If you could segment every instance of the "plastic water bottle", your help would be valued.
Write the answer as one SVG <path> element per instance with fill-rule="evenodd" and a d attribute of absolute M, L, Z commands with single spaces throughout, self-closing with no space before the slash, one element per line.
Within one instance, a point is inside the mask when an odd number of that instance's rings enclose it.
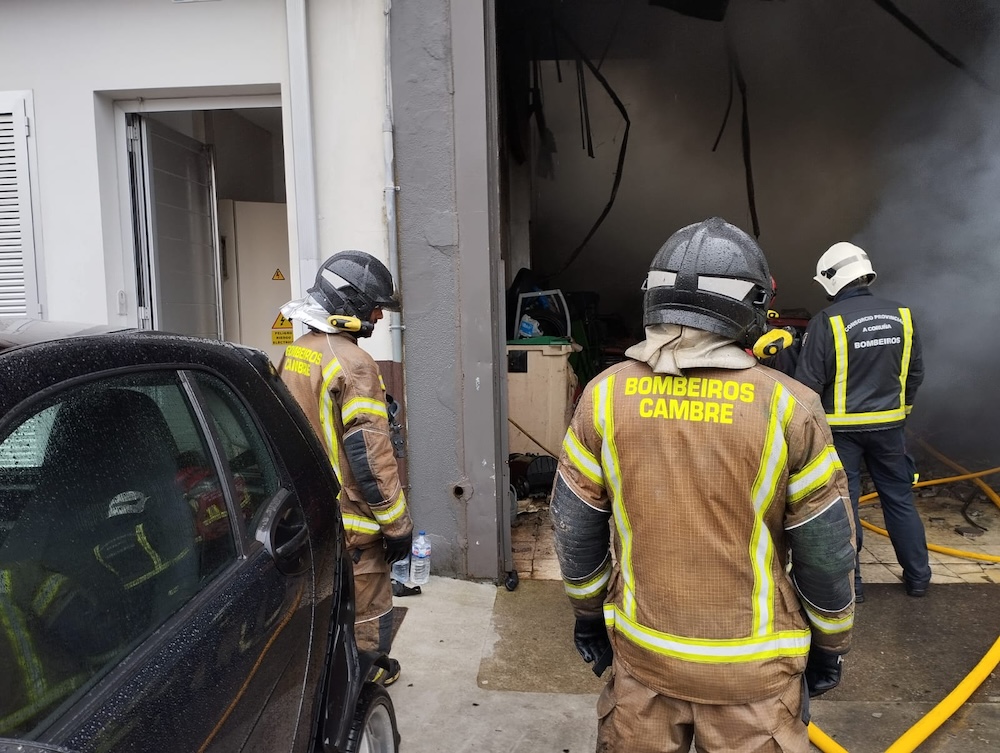
<path fill-rule="evenodd" d="M 424 531 L 419 531 L 418 537 L 414 540 L 411 552 L 409 580 L 413 585 L 424 585 L 429 582 L 430 570 L 431 544 Z"/>
<path fill-rule="evenodd" d="M 399 583 L 404 584 L 408 582 L 410 574 L 410 555 L 392 564 L 391 571 L 391 579 Z"/>

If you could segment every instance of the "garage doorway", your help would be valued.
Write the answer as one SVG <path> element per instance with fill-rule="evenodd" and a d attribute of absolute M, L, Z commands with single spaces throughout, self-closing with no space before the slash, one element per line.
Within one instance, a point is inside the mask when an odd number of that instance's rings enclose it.
<path fill-rule="evenodd" d="M 976 268 L 996 270 L 992 240 L 1000 228 L 993 205 L 976 197 L 996 195 L 994 107 L 1000 44 L 1000 9 L 986 0 L 824 3 L 753 0 L 570 0 L 563 1 L 496 0 L 500 231 L 507 298 L 506 339 L 516 342 L 522 331 L 553 338 L 569 335 L 582 349 L 570 357 L 581 387 L 643 338 L 641 286 L 654 253 L 674 231 L 712 216 L 721 216 L 758 238 L 779 286 L 775 306 L 784 317 L 801 323 L 828 304 L 813 278 L 817 257 L 835 241 L 853 240 L 868 248 L 879 269 L 879 292 L 926 308 L 922 332 L 944 352 L 954 335 L 929 302 L 948 299 L 968 312 L 963 321 L 984 321 L 996 298 Z M 539 369 L 536 380 L 512 357 L 508 366 L 509 404 L 498 406 L 512 433 L 510 452 L 549 453 L 551 422 L 525 438 L 511 420 L 540 419 L 565 392 Z M 926 418 L 938 410 L 936 429 L 953 423 L 958 399 L 948 383 L 955 372 L 930 370 L 921 394 Z M 529 321 L 517 316 L 517 302 L 524 293 L 536 294 Z M 993 415 L 969 402 L 962 416 Z M 571 314 L 567 324 L 560 300 L 546 291 L 559 291 Z M 966 348 L 955 360 L 974 366 Z M 951 295 L 941 295 L 944 267 Z M 966 298 L 982 303 L 979 311 L 963 303 Z M 973 391 L 980 406 L 988 389 Z M 984 326 L 977 341 L 992 336 Z M 537 527 L 550 537 L 550 524 Z"/>
<path fill-rule="evenodd" d="M 130 210 L 133 243 L 138 327 L 242 343 L 264 350 L 276 362 L 292 334 L 291 323 L 282 318 L 279 309 L 291 296 L 287 208 L 285 196 L 282 119 L 280 107 L 208 108 L 125 113 L 128 150 Z"/>

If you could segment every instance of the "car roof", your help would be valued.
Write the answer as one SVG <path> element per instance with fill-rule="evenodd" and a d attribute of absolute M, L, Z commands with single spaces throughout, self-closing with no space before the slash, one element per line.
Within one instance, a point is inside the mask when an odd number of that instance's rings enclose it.
<path fill-rule="evenodd" d="M 84 335 L 125 331 L 129 328 L 106 325 L 98 325 L 75 322 L 57 321 L 45 321 L 27 317 L 9 318 L 0 317 L 0 352 L 15 347 L 36 344 L 42 342 Z"/>
<path fill-rule="evenodd" d="M 238 382 L 246 378 L 252 379 L 247 370 L 263 375 L 276 375 L 275 369 L 265 353 L 257 349 L 236 343 L 174 334 L 160 331 L 74 323 L 0 319 L 0 417 L 31 395 L 65 381 L 113 370 L 142 370 L 157 366 L 176 369 L 207 368 Z"/>

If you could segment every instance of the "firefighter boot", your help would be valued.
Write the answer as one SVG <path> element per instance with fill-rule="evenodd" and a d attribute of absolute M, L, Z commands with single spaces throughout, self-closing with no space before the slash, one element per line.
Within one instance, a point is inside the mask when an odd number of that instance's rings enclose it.
<path fill-rule="evenodd" d="M 378 666 L 374 666 L 370 679 L 371 682 L 377 683 L 387 687 L 393 684 L 399 679 L 401 672 L 401 667 L 399 662 L 392 658 L 387 658 L 388 665 L 388 669 Z"/>

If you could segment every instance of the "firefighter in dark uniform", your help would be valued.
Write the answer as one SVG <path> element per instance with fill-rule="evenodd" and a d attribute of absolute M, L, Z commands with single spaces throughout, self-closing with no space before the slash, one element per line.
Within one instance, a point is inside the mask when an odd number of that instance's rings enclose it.
<path fill-rule="evenodd" d="M 874 296 L 868 288 L 877 276 L 866 253 L 855 245 L 843 241 L 830 247 L 819 259 L 815 278 L 834 303 L 809 321 L 795 374 L 797 379 L 821 395 L 838 454 L 848 475 L 856 527 L 858 553 L 862 544 L 862 530 L 858 514 L 862 461 L 867 468 L 880 499 L 890 540 L 902 569 L 906 594 L 915 597 L 925 596 L 931 577 L 924 527 L 915 508 L 912 489 L 914 467 L 905 452 L 904 424 L 924 375 L 919 337 L 910 310 L 897 302 Z M 857 601 L 864 600 L 860 569 L 856 563 L 855 590 Z"/>
<path fill-rule="evenodd" d="M 644 288 L 645 341 L 628 349 L 628 359 L 598 374 L 585 389 L 564 440 L 551 505 L 561 574 L 576 617 L 574 640 L 580 654 L 600 674 L 610 660 L 613 674 L 598 701 L 598 750 L 602 753 L 688 753 L 693 740 L 701 753 L 742 750 L 806 753 L 810 747 L 807 734 L 808 698 L 837 686 L 853 623 L 854 532 L 846 482 L 818 396 L 791 378 L 759 364 L 748 350 L 764 333 L 771 288 L 767 263 L 755 239 L 720 218 L 712 218 L 672 234 L 653 259 Z"/>
<path fill-rule="evenodd" d="M 400 310 L 390 271 L 380 261 L 366 252 L 350 250 L 336 253 L 323 263 L 307 296 L 281 308 L 286 318 L 302 321 L 310 330 L 287 348 L 279 366 L 281 376 L 326 447 L 332 465 L 342 485 L 339 500 L 346 536 L 346 545 L 353 554 L 356 616 L 355 635 L 359 649 L 390 653 L 392 632 L 392 591 L 389 566 L 409 555 L 412 541 L 412 521 L 401 484 L 392 437 L 384 383 L 373 357 L 358 345 L 358 338 L 370 336 L 384 309 Z M 380 669 L 373 679 L 388 685 L 398 680 L 400 669 L 397 659 L 390 659 L 388 671 Z"/>

